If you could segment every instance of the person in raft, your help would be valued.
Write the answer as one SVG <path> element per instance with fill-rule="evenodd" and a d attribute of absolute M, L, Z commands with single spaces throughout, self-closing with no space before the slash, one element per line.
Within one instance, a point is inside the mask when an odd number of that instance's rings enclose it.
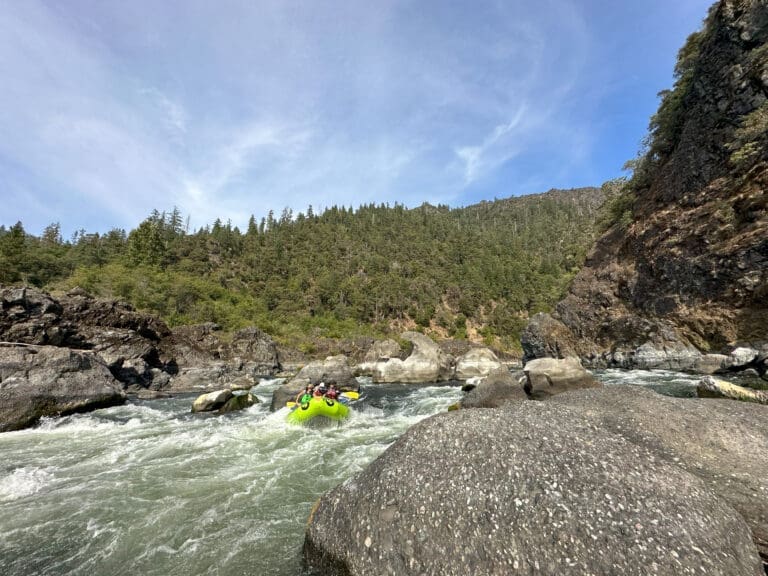
<path fill-rule="evenodd" d="M 332 382 L 329 384 L 329 388 L 325 395 L 328 398 L 333 400 L 337 400 L 338 398 L 338 391 L 335 385 L 336 384 Z"/>
<path fill-rule="evenodd" d="M 306 388 L 297 395 L 296 400 L 296 404 L 302 404 L 311 400 L 312 396 L 312 388 L 311 384 L 306 386 Z"/>
<path fill-rule="evenodd" d="M 313 394 L 314 397 L 320 397 L 324 396 L 327 390 L 326 387 L 325 382 L 321 381 L 318 386 L 315 387 Z"/>

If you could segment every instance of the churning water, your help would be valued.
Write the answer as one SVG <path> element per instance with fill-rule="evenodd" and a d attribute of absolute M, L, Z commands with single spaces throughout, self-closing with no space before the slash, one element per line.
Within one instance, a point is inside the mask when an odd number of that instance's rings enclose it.
<path fill-rule="evenodd" d="M 34 429 L 0 434 L 0 574 L 5 576 L 50 575 L 301 575 L 301 551 L 305 523 L 313 503 L 320 495 L 362 469 L 415 422 L 445 409 L 462 396 L 458 387 L 386 385 L 364 387 L 362 399 L 355 404 L 349 421 L 324 428 L 290 426 L 285 423 L 286 408 L 272 414 L 267 410 L 276 381 L 262 383 L 253 390 L 263 402 L 245 411 L 222 416 L 190 414 L 193 395 L 148 402 L 135 401 L 122 406 L 46 421 Z"/>
<path fill-rule="evenodd" d="M 42 422 L 34 429 L 0 434 L 0 576 L 86 575 L 291 575 L 300 575 L 304 526 L 312 505 L 320 495 L 362 469 L 419 419 L 443 411 L 462 396 L 457 386 L 366 385 L 349 421 L 324 428 L 290 426 L 285 422 L 286 408 L 271 414 L 267 409 L 277 380 L 253 388 L 263 403 L 242 412 L 220 416 L 190 414 L 193 395 L 148 402 L 134 401 L 126 405 Z M 596 371 L 596 376 L 606 384 L 643 384 L 667 395 L 694 396 L 697 377 L 674 372 Z"/>

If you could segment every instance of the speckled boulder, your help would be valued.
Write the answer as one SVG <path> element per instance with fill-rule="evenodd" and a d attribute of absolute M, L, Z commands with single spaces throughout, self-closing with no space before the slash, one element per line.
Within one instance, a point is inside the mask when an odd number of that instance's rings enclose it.
<path fill-rule="evenodd" d="M 524 401 L 499 410 L 462 410 L 432 417 L 413 427 L 362 472 L 322 497 L 313 510 L 306 530 L 304 557 L 309 567 L 327 575 L 363 576 L 384 575 L 588 575 L 742 575 L 763 576 L 761 563 L 744 520 L 694 476 L 669 463 L 651 459 L 644 449 L 597 427 L 566 406 Z"/>
<path fill-rule="evenodd" d="M 615 433 L 648 450 L 653 458 L 674 463 L 703 480 L 712 491 L 732 506 L 745 518 L 759 552 L 768 566 L 768 407 L 752 403 L 707 399 L 675 398 L 663 396 L 639 386 L 606 386 L 600 389 L 579 390 L 554 397 L 549 402 L 569 406 L 598 428 Z"/>

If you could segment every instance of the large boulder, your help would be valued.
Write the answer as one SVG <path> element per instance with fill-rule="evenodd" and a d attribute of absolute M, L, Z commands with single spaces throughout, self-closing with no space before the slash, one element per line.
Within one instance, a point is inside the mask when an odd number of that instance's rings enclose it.
<path fill-rule="evenodd" d="M 127 390 L 160 389 L 167 385 L 176 365 L 163 349 L 162 341 L 170 335 L 168 327 L 160 320 L 150 315 L 138 312 L 125 302 L 93 298 L 81 289 L 74 289 L 57 300 L 36 288 L 23 287 L 0 289 L 0 340 L 41 345 L 50 345 L 92 351 L 98 355 Z"/>
<path fill-rule="evenodd" d="M 630 367 L 642 370 L 664 369 L 678 371 L 694 371 L 697 365 L 699 365 L 702 354 L 693 346 L 676 343 L 672 345 L 657 345 L 650 342 L 646 342 L 632 353 L 632 363 Z"/>
<path fill-rule="evenodd" d="M 640 387 L 606 386 L 599 389 L 581 390 L 553 397 L 549 402 L 570 407 L 599 429 L 615 433 L 648 450 L 652 458 L 676 464 L 704 481 L 713 492 L 726 501 L 743 516 L 752 530 L 753 537 L 764 560 L 768 562 L 768 450 L 768 408 L 753 403 L 666 397 Z"/>
<path fill-rule="evenodd" d="M 359 391 L 359 383 L 354 375 L 346 357 L 341 355 L 325 358 L 327 359 L 311 362 L 302 368 L 297 375 L 274 390 L 270 409 L 274 411 L 284 407 L 286 402 L 294 400 L 298 393 L 309 384 L 314 386 L 322 382 L 329 383 L 334 382 L 340 391 Z"/>
<path fill-rule="evenodd" d="M 193 402 L 191 410 L 193 413 L 202 412 L 211 412 L 221 409 L 233 396 L 233 392 L 229 388 L 200 395 Z"/>
<path fill-rule="evenodd" d="M 228 358 L 242 360 L 242 370 L 255 378 L 262 376 L 270 376 L 276 374 L 280 369 L 280 364 L 278 358 L 277 345 L 269 335 L 255 327 L 248 327 L 234 333 L 231 342 L 227 348 Z"/>
<path fill-rule="evenodd" d="M 381 383 L 432 383 L 452 380 L 454 373 L 453 358 L 441 350 L 431 339 L 424 335 L 416 332 L 404 332 L 401 337 L 413 344 L 413 349 L 410 355 L 404 360 L 394 358 L 367 364 L 374 382 Z"/>
<path fill-rule="evenodd" d="M 459 403 L 459 408 L 496 408 L 509 401 L 522 401 L 528 399 L 523 387 L 520 374 L 514 375 L 504 367 L 500 367 L 481 380 Z"/>
<path fill-rule="evenodd" d="M 0 432 L 24 428 L 32 425 L 43 417 L 62 415 L 125 403 L 126 397 L 120 385 L 103 362 L 93 353 L 48 346 L 0 346 Z"/>
<path fill-rule="evenodd" d="M 585 388 L 598 387 L 602 385 L 595 379 L 592 374 L 583 368 L 578 358 L 570 357 L 565 359 L 542 358 L 529 361 L 523 368 L 526 379 L 524 389 L 529 396 L 535 399 L 542 399 L 571 390 Z"/>
<path fill-rule="evenodd" d="M 713 374 L 723 369 L 723 367 L 727 365 L 728 360 L 728 356 L 721 354 L 705 354 L 696 360 L 691 372 L 698 374 Z"/>
<path fill-rule="evenodd" d="M 309 568 L 327 575 L 359 576 L 440 574 L 537 575 L 569 575 L 604 574 L 677 576 L 683 574 L 762 576 L 761 563 L 743 518 L 692 474 L 663 460 L 650 458 L 644 448 L 596 426 L 565 405 L 522 401 L 498 410 L 462 410 L 432 417 L 414 426 L 362 472 L 323 496 L 313 509 L 305 533 L 304 556 Z"/>
<path fill-rule="evenodd" d="M 391 339 L 376 340 L 365 355 L 364 362 L 368 363 L 370 362 L 385 361 L 391 358 L 398 358 L 401 352 L 401 347 L 397 342 Z"/>
<path fill-rule="evenodd" d="M 701 398 L 719 398 L 764 404 L 768 404 L 768 392 L 759 390 L 755 390 L 748 388 L 723 380 L 715 378 L 711 376 L 706 376 L 701 379 L 697 385 L 697 395 Z"/>
<path fill-rule="evenodd" d="M 241 410 L 258 403 L 258 399 L 250 393 L 240 394 L 235 394 L 229 389 L 226 389 L 204 394 L 198 397 L 193 403 L 191 411 L 194 413 L 201 412 L 217 412 L 221 414 Z"/>
<path fill-rule="evenodd" d="M 461 356 L 456 359 L 455 366 L 455 379 L 464 381 L 481 376 L 486 376 L 495 371 L 503 367 L 495 353 L 489 349 L 480 347 L 471 349 Z"/>

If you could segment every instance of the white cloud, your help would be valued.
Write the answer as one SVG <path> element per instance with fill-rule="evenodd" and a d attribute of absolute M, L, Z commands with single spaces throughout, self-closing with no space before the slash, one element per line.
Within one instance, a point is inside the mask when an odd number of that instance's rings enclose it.
<path fill-rule="evenodd" d="M 41 195 L 24 203 L 16 194 L 9 201 L 25 222 L 39 217 L 32 205 L 65 207 L 63 227 L 101 229 L 117 225 L 132 228 L 152 210 L 177 206 L 200 227 L 219 217 L 243 226 L 250 215 L 274 210 L 372 202 L 460 201 L 465 190 L 484 186 L 497 171 L 534 145 L 553 151 L 560 166 L 574 155 L 562 141 L 546 143 L 549 136 L 580 132 L 562 113 L 562 105 L 577 88 L 586 43 L 583 19 L 568 1 L 550 0 L 534 11 L 528 3 L 486 1 L 475 4 L 390 2 L 371 4 L 340 0 L 331 5 L 285 1 L 212 7 L 203 1 L 188 11 L 180 5 L 137 2 L 96 6 L 73 0 L 66 12 L 31 0 L 0 10 L 0 75 L 9 82 L 0 95 L 0 130 L 9 136 L 0 141 L 0 176 L 14 179 L 14 188 Z"/>

